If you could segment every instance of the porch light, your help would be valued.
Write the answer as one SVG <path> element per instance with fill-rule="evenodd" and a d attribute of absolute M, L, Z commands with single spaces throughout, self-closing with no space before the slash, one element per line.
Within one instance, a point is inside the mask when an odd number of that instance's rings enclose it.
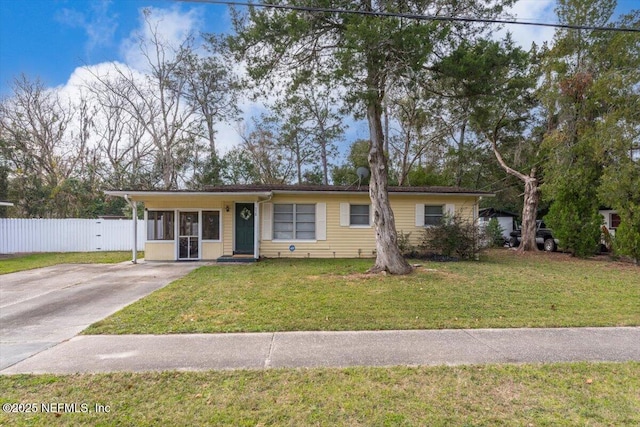
<path fill-rule="evenodd" d="M 230 209 L 229 205 L 226 205 L 225 207 L 225 211 L 228 212 L 230 211 Z"/>

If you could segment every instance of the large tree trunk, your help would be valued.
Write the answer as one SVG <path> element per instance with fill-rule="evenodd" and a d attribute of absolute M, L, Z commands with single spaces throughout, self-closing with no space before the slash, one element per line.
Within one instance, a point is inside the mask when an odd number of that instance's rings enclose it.
<path fill-rule="evenodd" d="M 300 145 L 297 134 L 295 137 L 294 135 L 294 142 L 296 166 L 297 180 L 297 184 L 300 185 L 302 184 L 302 163 Z"/>
<path fill-rule="evenodd" d="M 376 263 L 368 272 L 375 273 L 385 271 L 391 274 L 408 274 L 413 270 L 404 258 L 398 248 L 394 214 L 390 206 L 388 195 L 388 176 L 387 161 L 384 149 L 384 141 L 381 119 L 381 105 L 379 101 L 370 101 L 367 110 L 367 116 L 370 132 L 370 143 L 368 159 L 371 175 L 369 186 L 369 192 L 372 203 L 376 241 Z"/>
<path fill-rule="evenodd" d="M 458 152 L 456 178 L 456 186 L 460 187 L 462 184 L 463 166 L 465 154 L 465 137 L 466 133 L 467 121 L 466 116 L 461 126 L 460 130 L 460 134 L 458 146 Z"/>
<path fill-rule="evenodd" d="M 328 185 L 328 163 L 327 148 L 327 144 L 326 139 L 325 141 L 323 136 L 323 141 L 321 145 L 321 160 L 322 164 L 323 180 L 323 185 Z"/>
<path fill-rule="evenodd" d="M 398 179 L 398 186 L 405 186 L 406 182 L 410 169 L 411 165 L 409 163 L 409 152 L 411 145 L 412 140 L 410 134 L 410 132 L 406 132 L 404 140 L 400 169 Z"/>
<path fill-rule="evenodd" d="M 323 177 L 322 180 L 323 185 L 328 185 L 328 164 L 327 145 L 327 141 L 325 135 L 325 131 L 324 124 L 322 120 L 318 120 L 319 129 L 319 133 L 320 137 L 319 136 L 320 156 L 321 160 Z"/>
<path fill-rule="evenodd" d="M 536 176 L 536 167 L 532 168 L 528 176 L 512 168 L 507 165 L 497 147 L 496 138 L 496 131 L 494 131 L 494 135 L 490 138 L 494 154 L 501 167 L 509 174 L 523 181 L 525 185 L 523 210 L 522 214 L 521 241 L 518 251 L 522 252 L 529 251 L 537 251 L 536 236 L 536 222 L 537 210 L 540 198 L 540 190 Z"/>
<path fill-rule="evenodd" d="M 537 210 L 540 198 L 540 190 L 538 184 L 538 180 L 532 176 L 528 176 L 525 182 L 524 201 L 522 214 L 521 241 L 518 251 L 533 251 L 538 250 L 536 240 L 536 222 Z M 535 170 L 531 173 L 534 174 Z"/>

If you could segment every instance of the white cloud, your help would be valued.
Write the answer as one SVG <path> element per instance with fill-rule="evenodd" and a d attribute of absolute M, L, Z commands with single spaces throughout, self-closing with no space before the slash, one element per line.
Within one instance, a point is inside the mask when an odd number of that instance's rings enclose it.
<path fill-rule="evenodd" d="M 118 70 L 132 74 L 133 78 L 144 85 L 146 80 L 144 74 L 134 69 L 129 68 L 124 64 L 120 62 L 106 62 L 89 66 L 76 68 L 65 84 L 51 89 L 57 93 L 57 94 L 64 103 L 76 103 L 89 94 L 85 86 L 97 82 L 98 77 L 105 80 L 114 79 L 118 74 Z M 216 146 L 219 155 L 223 155 L 241 142 L 241 138 L 238 130 L 240 125 L 229 123 L 219 123 L 216 127 Z M 246 100 L 240 105 L 245 112 L 244 119 L 248 121 L 252 115 L 259 115 L 258 105 Z M 77 125 L 75 122 L 70 125 L 70 131 L 78 132 Z M 90 142 L 91 147 L 97 145 L 94 137 Z M 101 120 L 98 116 L 95 120 Z"/>
<path fill-rule="evenodd" d="M 49 89 L 56 94 L 63 105 L 74 105 L 77 107 L 81 101 L 88 101 L 90 114 L 95 114 L 95 99 L 91 96 L 87 86 L 98 82 L 98 78 L 107 80 L 114 79 L 117 75 L 117 69 L 124 70 L 131 72 L 134 79 L 144 82 L 144 75 L 134 70 L 129 70 L 124 64 L 117 62 L 106 62 L 84 67 L 79 67 L 74 70 L 65 84 Z M 80 122 L 76 110 L 76 115 L 73 120 L 69 123 L 67 130 L 73 135 L 78 135 L 80 132 Z M 91 133 L 87 142 L 88 147 L 93 149 L 97 147 L 99 138 L 96 134 Z M 99 127 L 104 126 L 103 117 L 99 114 L 91 116 L 94 124 Z"/>
<path fill-rule="evenodd" d="M 60 22 L 71 27 L 78 27 L 84 29 L 88 38 L 85 47 L 87 56 L 90 57 L 92 52 L 97 48 L 105 46 L 111 45 L 118 25 L 118 15 L 112 13 L 109 9 L 111 2 L 110 0 L 99 0 L 91 2 L 87 12 L 85 13 L 72 9 L 65 8 L 55 15 L 55 19 Z"/>
<path fill-rule="evenodd" d="M 140 42 L 150 42 L 154 36 L 154 31 L 161 42 L 170 48 L 165 52 L 170 56 L 173 49 L 177 48 L 190 36 L 198 37 L 204 26 L 202 9 L 192 8 L 182 11 L 178 5 L 166 9 L 154 8 L 139 9 L 139 26 L 129 36 L 120 43 L 120 54 L 123 62 L 109 62 L 78 68 L 73 72 L 65 85 L 56 88 L 65 99 L 76 100 L 80 98 L 83 85 L 95 79 L 95 75 L 106 76 L 115 72 L 116 67 L 123 69 L 130 67 L 137 77 L 143 79 L 143 73 L 149 71 L 149 64 L 140 48 Z M 106 19 L 109 1 L 103 1 L 92 8 L 92 15 L 88 17 L 72 10 L 67 10 L 59 18 L 68 24 L 84 28 L 89 36 L 87 46 L 92 48 L 106 42 L 112 37 L 115 30 L 115 23 Z M 555 22 L 555 0 L 519 0 L 508 12 L 517 19 L 530 22 Z M 540 45 L 545 41 L 553 41 L 554 28 L 528 26 L 508 25 L 497 34 L 502 38 L 509 30 L 515 42 L 525 49 L 529 48 L 532 42 Z M 241 142 L 238 124 L 221 123 L 217 125 L 216 145 L 221 156 Z M 240 106 L 245 121 L 266 111 L 265 105 L 273 101 L 275 92 L 270 92 L 262 102 L 255 102 L 245 98 L 240 101 Z M 361 122 L 350 123 L 342 150 L 346 152 L 348 143 L 358 138 L 368 139 L 368 128 Z M 231 64 L 236 72 L 244 73 L 243 64 Z M 110 21 L 111 28 L 105 28 Z"/>
<path fill-rule="evenodd" d="M 513 7 L 509 9 L 509 13 L 519 21 L 542 23 L 555 23 L 557 20 L 554 10 L 556 4 L 556 0 L 519 0 Z M 551 27 L 547 27 L 523 25 L 508 25 L 498 33 L 502 38 L 508 30 L 512 35 L 513 40 L 524 49 L 528 50 L 534 41 L 539 47 L 546 41 L 551 43 L 555 30 Z"/>
<path fill-rule="evenodd" d="M 80 99 L 82 94 L 86 94 L 86 86 L 90 85 L 97 82 L 98 78 L 107 80 L 116 78 L 119 69 L 126 73 L 131 73 L 133 78 L 144 84 L 145 78 L 143 74 L 135 70 L 128 68 L 125 64 L 115 61 L 113 62 L 106 62 L 77 68 L 73 71 L 68 80 L 65 84 L 54 88 L 63 99 L 67 99 L 72 101 L 76 101 Z"/>
<path fill-rule="evenodd" d="M 241 142 L 241 138 L 238 132 L 238 127 L 239 126 L 225 123 L 220 123 L 215 127 L 217 132 L 216 135 L 216 148 L 218 155 L 222 156 L 235 147 Z"/>
<path fill-rule="evenodd" d="M 151 48 L 154 38 L 157 38 L 158 42 L 165 47 L 165 60 L 171 59 L 172 53 L 191 36 L 197 36 L 202 27 L 202 16 L 201 9 L 193 8 L 185 12 L 184 13 L 176 6 L 168 9 L 146 8 L 140 10 L 139 21 L 139 27 L 132 32 L 130 36 L 121 43 L 120 51 L 125 63 L 140 71 L 149 71 L 149 61 L 156 61 L 155 50 Z M 145 57 L 145 46 L 148 47 L 149 58 Z"/>

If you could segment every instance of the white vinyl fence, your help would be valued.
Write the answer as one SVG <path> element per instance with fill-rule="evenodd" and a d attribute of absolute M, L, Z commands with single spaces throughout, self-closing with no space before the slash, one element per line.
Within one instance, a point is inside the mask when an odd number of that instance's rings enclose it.
<path fill-rule="evenodd" d="M 132 249 L 133 241 L 133 225 L 132 220 L 76 219 L 26 219 L 0 218 L 0 254 L 27 252 L 79 252 L 102 251 L 124 251 Z M 143 220 L 138 220 L 137 231 L 137 250 L 144 250 L 145 225 Z"/>

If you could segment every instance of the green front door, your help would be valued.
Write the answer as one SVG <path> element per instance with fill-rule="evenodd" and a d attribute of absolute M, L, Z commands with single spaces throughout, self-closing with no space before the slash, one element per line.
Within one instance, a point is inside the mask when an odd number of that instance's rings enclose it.
<path fill-rule="evenodd" d="M 254 254 L 254 203 L 236 203 L 235 208 L 235 249 L 234 253 L 239 254 Z"/>

